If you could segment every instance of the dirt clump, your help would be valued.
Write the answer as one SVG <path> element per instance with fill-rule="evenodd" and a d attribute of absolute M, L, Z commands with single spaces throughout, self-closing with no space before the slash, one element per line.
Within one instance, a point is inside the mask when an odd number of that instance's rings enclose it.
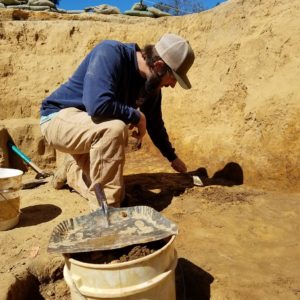
<path fill-rule="evenodd" d="M 134 260 L 140 258 L 144 257 L 153 253 L 157 250 L 161 248 L 165 245 L 165 241 L 156 241 L 148 243 L 145 244 L 133 245 L 119 249 L 100 251 L 81 253 L 75 254 L 71 254 L 71 257 L 77 260 L 88 263 L 97 264 L 109 264 L 126 262 Z"/>

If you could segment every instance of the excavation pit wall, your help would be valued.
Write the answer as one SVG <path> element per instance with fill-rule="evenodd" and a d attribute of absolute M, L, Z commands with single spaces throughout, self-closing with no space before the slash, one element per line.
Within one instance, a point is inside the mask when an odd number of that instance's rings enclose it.
<path fill-rule="evenodd" d="M 4 274 L 2 279 L 5 284 L 1 290 L 1 299 L 20 300 L 30 299 L 34 300 L 49 299 L 71 299 L 69 290 L 63 279 L 63 273 L 64 260 L 62 257 L 54 256 L 50 256 L 45 259 L 45 255 L 43 259 L 35 259 L 30 263 L 28 262 L 22 266 L 17 266 L 15 271 L 18 274 L 8 273 Z"/>
<path fill-rule="evenodd" d="M 127 42 L 135 42 L 142 46 L 156 41 L 164 32 L 173 32 L 186 37 L 190 42 L 196 54 L 196 60 L 189 73 L 193 88 L 187 92 L 179 87 L 163 90 L 163 117 L 171 140 L 178 154 L 187 164 L 189 170 L 206 169 L 209 178 L 232 163 L 238 165 L 243 175 L 243 183 L 251 186 L 294 191 L 299 191 L 300 159 L 299 127 L 300 101 L 299 70 L 300 53 L 299 41 L 296 37 L 299 26 L 299 3 L 295 0 L 288 3 L 280 2 L 275 5 L 266 1 L 229 1 L 209 11 L 180 17 L 165 17 L 157 19 L 130 17 L 122 15 L 112 16 L 81 14 L 75 16 L 50 13 L 29 12 L 25 17 L 16 18 L 16 10 L 7 9 L 0 12 L 3 17 L 0 25 L 1 51 L 2 59 L 0 65 L 1 74 L 0 125 L 4 126 L 22 151 L 42 167 L 54 168 L 56 157 L 55 151 L 43 144 L 38 123 L 40 102 L 69 77 L 87 53 L 100 41 L 106 39 L 115 39 Z M 147 138 L 143 149 L 157 154 L 156 150 Z"/>

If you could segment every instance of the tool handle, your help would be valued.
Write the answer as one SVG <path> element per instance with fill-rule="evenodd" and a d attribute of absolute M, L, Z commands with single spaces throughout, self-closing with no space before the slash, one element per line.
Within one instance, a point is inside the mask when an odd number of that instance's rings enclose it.
<path fill-rule="evenodd" d="M 8 147 L 20 157 L 28 164 L 30 164 L 31 160 L 31 159 L 24 154 L 21 150 L 16 147 L 13 143 L 9 141 L 8 143 Z"/>
<path fill-rule="evenodd" d="M 32 162 L 30 158 L 25 155 L 19 148 L 10 141 L 8 143 L 8 147 L 20 157 L 26 163 L 35 170 L 38 174 L 43 175 L 44 173 L 44 171 L 39 168 L 36 164 Z"/>
<path fill-rule="evenodd" d="M 31 161 L 31 162 L 28 163 L 37 173 L 43 176 L 46 176 L 45 172 L 42 170 L 35 164 Z"/>
<path fill-rule="evenodd" d="M 94 189 L 96 196 L 97 200 L 103 211 L 107 221 L 107 224 L 109 224 L 108 210 L 108 206 L 106 197 L 104 191 L 102 187 L 99 183 L 97 183 L 94 185 Z"/>

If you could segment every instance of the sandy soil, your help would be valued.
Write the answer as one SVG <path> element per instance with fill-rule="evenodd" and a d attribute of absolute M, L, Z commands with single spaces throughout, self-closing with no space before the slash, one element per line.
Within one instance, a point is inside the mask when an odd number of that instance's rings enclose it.
<path fill-rule="evenodd" d="M 172 173 L 168 165 L 159 157 L 154 157 L 143 151 L 128 154 L 126 178 L 128 205 L 148 205 L 158 210 L 179 226 L 179 234 L 176 239 L 176 246 L 179 256 L 176 278 L 178 299 L 248 299 L 299 299 L 299 285 L 300 273 L 298 264 L 300 257 L 298 234 L 299 230 L 300 194 L 277 193 L 254 189 L 243 185 L 235 185 L 231 178 L 206 178 L 201 175 L 205 187 L 196 187 L 189 176 Z M 19 225 L 10 231 L 0 232 L 1 250 L 1 285 L 7 288 L 11 283 L 10 290 L 11 299 L 69 299 L 68 289 L 62 278 L 63 258 L 59 255 L 48 255 L 47 248 L 50 235 L 54 226 L 64 219 L 87 213 L 88 209 L 87 202 L 77 194 L 66 189 L 58 191 L 52 189 L 51 184 L 47 183 L 32 189 L 21 190 L 21 217 Z M 24 178 L 25 182 L 35 181 L 33 174 L 27 174 Z M 0 299 L 6 299 L 6 295 L 1 295 Z M 22 296 L 19 295 L 22 286 Z"/>
<path fill-rule="evenodd" d="M 300 125 L 299 121 L 300 109 L 300 4 L 298 0 L 231 0 L 210 11 L 181 17 L 168 17 L 156 19 L 85 14 L 79 15 L 66 15 L 50 13 L 34 13 L 0 9 L 0 166 L 27 169 L 15 155 L 7 152 L 6 143 L 9 135 L 19 148 L 43 169 L 52 171 L 60 162 L 62 157 L 44 142 L 39 129 L 39 109 L 41 100 L 67 79 L 88 51 L 100 41 L 108 38 L 137 43 L 142 46 L 157 40 L 163 32 L 174 32 L 185 36 L 191 42 L 197 58 L 189 74 L 194 88 L 186 92 L 179 88 L 164 90 L 163 115 L 171 140 L 179 155 L 187 164 L 189 173 L 185 175 L 175 173 L 146 138 L 141 150 L 128 153 L 126 168 L 127 205 L 149 205 L 180 226 L 175 245 L 179 255 L 176 273 L 177 300 L 224 299 L 300 299 L 300 248 L 299 244 L 300 213 Z M 55 225 L 68 218 L 88 213 L 87 201 L 68 189 L 55 191 L 49 182 L 35 187 L 21 190 L 21 218 L 17 227 L 0 233 L 0 299 L 25 299 L 70 300 L 70 295 L 62 276 L 63 256 L 47 253 L 48 240 Z M 205 187 L 193 187 L 192 174 L 200 175 Z M 24 176 L 23 183 L 33 183 L 35 174 L 31 169 Z"/>

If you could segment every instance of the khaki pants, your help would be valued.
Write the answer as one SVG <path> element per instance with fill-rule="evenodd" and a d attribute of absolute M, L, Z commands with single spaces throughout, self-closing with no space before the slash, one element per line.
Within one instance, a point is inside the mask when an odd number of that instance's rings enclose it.
<path fill-rule="evenodd" d="M 117 119 L 93 120 L 87 113 L 74 108 L 67 108 L 62 110 L 49 121 L 41 125 L 41 131 L 47 142 L 56 149 L 62 152 L 70 154 L 74 159 L 70 164 L 67 173 L 67 183 L 71 187 L 85 198 L 89 200 L 90 208 L 93 210 L 99 206 L 94 193 L 92 189 L 95 183 L 100 183 L 104 189 L 107 199 L 109 205 L 119 207 L 125 193 L 124 188 L 123 175 L 123 171 L 125 160 L 125 148 L 128 138 L 128 132 L 126 124 L 122 121 Z"/>

